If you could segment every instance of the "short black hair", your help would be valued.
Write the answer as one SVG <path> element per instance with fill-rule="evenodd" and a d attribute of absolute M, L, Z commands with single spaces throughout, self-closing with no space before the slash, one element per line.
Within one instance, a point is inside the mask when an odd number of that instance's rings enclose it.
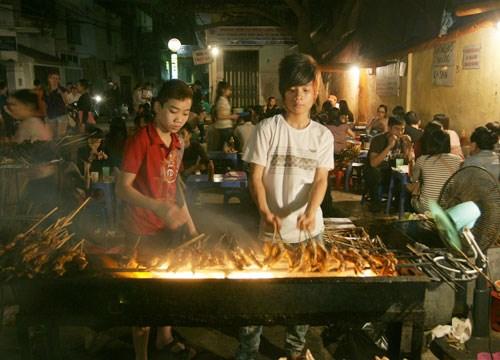
<path fill-rule="evenodd" d="M 78 82 L 79 85 L 85 89 L 88 89 L 89 87 L 89 81 L 85 79 L 80 79 Z"/>
<path fill-rule="evenodd" d="M 498 135 L 499 137 L 500 135 L 500 122 L 498 121 L 491 121 L 493 122 L 489 122 L 484 126 L 487 128 Z"/>
<path fill-rule="evenodd" d="M 471 142 L 476 143 L 477 147 L 482 150 L 493 150 L 495 145 L 499 140 L 498 134 L 484 126 L 480 126 L 475 129 L 470 138 Z"/>
<path fill-rule="evenodd" d="M 191 99 L 193 98 L 193 92 L 191 88 L 183 81 L 178 79 L 173 79 L 164 82 L 158 93 L 156 100 L 162 105 L 170 99 L 180 100 Z"/>
<path fill-rule="evenodd" d="M 405 126 L 405 122 L 403 118 L 396 116 L 390 116 L 388 120 L 388 127 L 389 127 L 400 125 Z"/>
<path fill-rule="evenodd" d="M 28 89 L 21 89 L 11 94 L 11 96 L 21 103 L 27 106 L 33 110 L 38 110 L 39 108 L 37 95 L 35 93 Z"/>
<path fill-rule="evenodd" d="M 417 125 L 419 121 L 419 119 L 415 111 L 409 111 L 405 114 L 405 118 L 406 124 L 411 125 Z"/>
<path fill-rule="evenodd" d="M 60 76 L 60 73 L 58 69 L 56 69 L 52 68 L 54 69 L 50 69 L 47 74 L 47 77 L 50 77 L 52 75 L 56 75 Z"/>
<path fill-rule="evenodd" d="M 383 104 L 381 104 L 377 107 L 377 111 L 379 108 L 383 108 L 384 109 L 386 114 L 388 113 L 388 109 L 387 105 Z"/>
<path fill-rule="evenodd" d="M 316 61 L 311 56 L 301 53 L 297 53 L 286 56 L 282 59 L 279 65 L 279 88 L 280 94 L 284 97 L 286 91 L 292 87 L 305 85 L 316 79 L 318 74 L 318 67 Z"/>
<path fill-rule="evenodd" d="M 438 113 L 440 114 L 435 114 L 433 117 L 433 121 L 437 121 L 438 122 L 442 125 L 445 130 L 449 129 L 450 120 L 448 116 L 442 113 Z"/>
<path fill-rule="evenodd" d="M 430 156 L 442 154 L 446 153 L 450 153 L 451 149 L 450 140 L 450 135 L 443 130 L 437 130 L 423 135 L 426 136 L 425 142 L 426 144 L 426 151 L 425 155 L 429 155 Z"/>
<path fill-rule="evenodd" d="M 37 86 L 41 85 L 41 83 L 39 79 L 35 79 L 33 84 L 35 85 L 33 86 Z"/>
<path fill-rule="evenodd" d="M 404 117 L 405 113 L 405 109 L 400 105 L 398 105 L 394 107 L 392 111 L 392 115 L 397 116 L 399 116 Z"/>

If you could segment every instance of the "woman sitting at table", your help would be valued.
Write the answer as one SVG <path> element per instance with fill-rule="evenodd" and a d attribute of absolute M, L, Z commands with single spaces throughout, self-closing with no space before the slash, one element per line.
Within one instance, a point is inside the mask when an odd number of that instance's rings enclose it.
<path fill-rule="evenodd" d="M 412 205 L 416 212 L 423 213 L 429 210 L 429 203 L 432 201 L 437 201 L 444 183 L 459 169 L 462 159 L 457 155 L 450 153 L 450 136 L 443 130 L 435 130 L 435 131 L 424 133 L 422 139 L 425 144 L 424 153 L 417 159 L 411 175 Z"/>
<path fill-rule="evenodd" d="M 341 120 L 340 114 L 340 110 L 331 106 L 326 108 L 326 113 L 327 117 L 326 126 L 332 133 L 334 137 L 334 153 L 339 154 L 342 150 L 346 148 L 347 144 L 347 138 L 349 137 L 354 138 L 355 136 L 349 125 Z"/>
<path fill-rule="evenodd" d="M 388 129 L 388 109 L 386 105 L 382 104 L 377 107 L 377 113 L 376 117 L 371 120 L 368 124 L 366 130 L 368 135 L 374 136 L 381 133 L 385 133 Z"/>

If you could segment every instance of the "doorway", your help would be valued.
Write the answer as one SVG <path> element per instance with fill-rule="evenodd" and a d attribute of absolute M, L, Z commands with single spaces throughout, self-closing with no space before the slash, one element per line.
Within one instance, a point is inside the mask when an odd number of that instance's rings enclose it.
<path fill-rule="evenodd" d="M 224 51 L 224 79 L 231 85 L 233 90 L 231 103 L 234 108 L 244 108 L 250 106 L 259 105 L 259 99 L 258 89 L 259 79 L 259 52 L 255 50 L 256 51 Z"/>

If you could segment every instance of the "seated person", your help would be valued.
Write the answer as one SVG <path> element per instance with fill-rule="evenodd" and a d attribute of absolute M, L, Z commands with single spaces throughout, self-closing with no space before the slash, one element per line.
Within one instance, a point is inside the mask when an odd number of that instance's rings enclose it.
<path fill-rule="evenodd" d="M 425 143 L 429 138 L 430 140 L 429 133 L 430 133 L 434 131 L 441 130 L 443 130 L 442 124 L 436 121 L 430 121 L 425 127 L 422 136 L 417 142 L 413 144 L 415 156 L 415 158 L 417 158 L 423 154 L 428 153 L 426 149 L 427 144 Z"/>
<path fill-rule="evenodd" d="M 443 129 L 425 133 L 425 139 L 423 138 L 426 145 L 424 154 L 419 157 L 416 162 L 411 175 L 411 183 L 419 183 L 419 193 L 413 193 L 412 202 L 413 207 L 418 213 L 423 213 L 429 210 L 429 202 L 438 200 L 441 190 L 446 181 L 459 169 L 462 159 L 457 155 L 450 153 L 450 137 Z"/>
<path fill-rule="evenodd" d="M 237 126 L 235 130 L 234 135 L 236 139 L 237 147 L 238 152 L 244 152 L 248 145 L 248 142 L 255 128 L 254 122 L 253 120 L 255 116 L 255 112 L 251 108 L 248 116 L 243 116 L 242 119 L 244 121 L 243 124 Z"/>
<path fill-rule="evenodd" d="M 500 180 L 500 162 L 499 155 L 493 150 L 498 141 L 499 137 L 495 132 L 481 125 L 480 127 L 476 128 L 472 134 L 470 139 L 471 143 L 471 156 L 465 159 L 463 166 L 477 166 L 482 167 L 489 171 L 497 180 Z"/>
<path fill-rule="evenodd" d="M 373 136 L 381 133 L 385 133 L 388 128 L 388 109 L 386 105 L 380 104 L 377 109 L 377 113 L 376 117 L 371 120 L 368 124 L 366 128 L 367 134 Z"/>
<path fill-rule="evenodd" d="M 205 172 L 207 168 L 209 160 L 206 152 L 202 145 L 199 142 L 191 140 L 193 131 L 193 129 L 187 122 L 179 132 L 180 137 L 184 143 L 184 151 L 182 161 L 182 175 L 184 178 L 197 172 Z"/>
<path fill-rule="evenodd" d="M 406 123 L 405 132 L 411 139 L 413 143 L 414 144 L 415 144 L 419 141 L 423 134 L 423 130 L 420 127 L 421 122 L 416 113 L 416 112 L 412 111 L 408 111 L 405 115 L 405 119 Z"/>
<path fill-rule="evenodd" d="M 405 121 L 400 117 L 390 117 L 388 123 L 389 130 L 385 133 L 379 134 L 372 138 L 368 154 L 368 162 L 365 172 L 365 178 L 371 200 L 370 210 L 376 212 L 382 209 L 379 193 L 379 189 L 380 185 L 388 185 L 390 180 L 391 172 L 391 166 L 394 166 L 393 162 L 398 158 L 403 158 L 406 164 L 413 160 L 413 153 L 411 140 L 408 135 L 404 135 Z"/>
<path fill-rule="evenodd" d="M 464 160 L 464 156 L 461 147 L 460 139 L 457 133 L 449 128 L 450 124 L 450 118 L 444 114 L 434 114 L 433 121 L 439 122 L 443 127 L 444 131 L 448 133 L 450 137 L 451 153 L 460 156 Z"/>
<path fill-rule="evenodd" d="M 267 118 L 272 117 L 282 112 L 282 110 L 278 107 L 276 98 L 274 96 L 270 96 L 269 98 L 268 96 L 267 102 L 264 108 L 264 111 L 263 118 Z"/>
<path fill-rule="evenodd" d="M 498 155 L 500 156 L 500 122 L 498 121 L 492 121 L 494 122 L 489 122 L 484 126 L 488 129 L 494 133 L 498 136 L 498 140 L 494 147 L 494 152 Z"/>
<path fill-rule="evenodd" d="M 79 170 L 80 170 L 87 182 L 87 187 L 89 187 L 90 175 L 93 172 L 97 172 L 101 175 L 103 166 L 108 166 L 107 159 L 108 161 L 108 156 L 103 149 L 103 143 L 104 135 L 101 129 L 95 127 L 91 127 L 87 129 L 89 135 L 86 146 L 79 149 L 78 152 L 78 158 L 77 162 Z"/>
<path fill-rule="evenodd" d="M 341 121 L 340 112 L 337 108 L 333 107 L 327 110 L 327 121 L 326 126 L 332 133 L 334 137 L 334 153 L 337 155 L 341 153 L 347 146 L 348 137 L 354 138 L 355 136 L 349 125 L 345 123 L 345 116 Z"/>
<path fill-rule="evenodd" d="M 126 118 L 122 117 L 114 117 L 111 121 L 109 131 L 105 138 L 104 153 L 109 156 L 108 163 L 111 168 L 119 169 L 121 165 L 123 159 L 123 155 L 125 146 L 128 136 L 126 124 Z"/>

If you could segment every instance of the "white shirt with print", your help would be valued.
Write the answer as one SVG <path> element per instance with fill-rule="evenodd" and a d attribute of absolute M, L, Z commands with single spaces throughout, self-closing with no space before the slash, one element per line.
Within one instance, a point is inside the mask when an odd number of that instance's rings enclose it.
<path fill-rule="evenodd" d="M 301 232 L 297 227 L 297 218 L 305 212 L 314 180 L 316 168 L 334 169 L 333 137 L 330 131 L 322 125 L 311 120 L 308 126 L 303 129 L 296 129 L 290 126 L 282 115 L 276 115 L 259 123 L 251 138 L 243 157 L 244 161 L 260 165 L 265 167 L 263 178 L 268 206 L 271 212 L 282 218 L 281 236 L 286 243 L 295 243 L 306 239 L 308 235 L 317 236 L 323 231 L 323 218 L 321 208 L 317 209 L 314 229 L 308 234 Z M 260 232 L 262 238 L 272 238 L 274 230 L 261 219 Z"/>

